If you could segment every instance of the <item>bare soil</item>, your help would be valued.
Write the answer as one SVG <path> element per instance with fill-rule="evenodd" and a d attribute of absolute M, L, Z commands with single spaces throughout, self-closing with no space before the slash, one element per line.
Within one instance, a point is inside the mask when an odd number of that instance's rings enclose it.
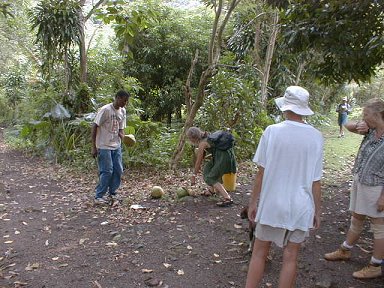
<path fill-rule="evenodd" d="M 0 287 L 79 288 L 168 287 L 172 288 L 205 287 L 244 287 L 249 260 L 247 222 L 239 217 L 242 207 L 248 202 L 254 170 L 251 166 L 242 164 L 239 170 L 237 191 L 232 193 L 236 205 L 225 208 L 215 207 L 218 198 L 201 196 L 202 185 L 192 189 L 189 197 L 177 199 L 175 189 L 188 185 L 188 176 L 181 171 L 177 176 L 167 171 L 141 171 L 127 169 L 120 192 L 124 199 L 121 204 L 110 206 L 94 206 L 92 200 L 97 178 L 96 167 L 90 167 L 87 173 L 80 174 L 8 148 L 0 136 Z M 335 250 L 341 242 L 349 225 L 348 198 L 350 181 L 349 176 L 343 176 L 338 183 L 324 187 L 323 220 L 321 229 L 314 231 L 303 247 L 300 258 L 297 287 L 384 287 L 384 278 L 362 281 L 352 279 L 351 273 L 367 264 L 372 247 L 371 234 L 366 231 L 356 248 L 351 261 L 330 263 L 323 260 L 323 253 Z M 281 250 L 274 247 L 271 254 L 272 260 L 268 262 L 262 287 L 276 287 L 281 263 Z M 160 185 L 166 190 L 167 196 L 159 200 L 150 199 L 149 192 L 152 185 Z M 133 209 L 131 205 L 142 205 L 142 209 Z"/>

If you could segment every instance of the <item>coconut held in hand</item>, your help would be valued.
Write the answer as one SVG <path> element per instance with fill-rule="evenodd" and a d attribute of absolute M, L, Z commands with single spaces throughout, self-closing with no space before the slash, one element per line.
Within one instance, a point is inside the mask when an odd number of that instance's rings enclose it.
<path fill-rule="evenodd" d="M 133 146 L 136 142 L 135 136 L 132 134 L 126 134 L 128 135 L 124 135 L 123 139 L 123 143 L 127 146 L 129 147 Z"/>

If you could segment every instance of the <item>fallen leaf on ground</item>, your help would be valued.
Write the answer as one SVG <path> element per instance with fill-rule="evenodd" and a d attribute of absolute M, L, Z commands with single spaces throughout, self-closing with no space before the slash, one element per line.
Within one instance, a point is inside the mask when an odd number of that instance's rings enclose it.
<path fill-rule="evenodd" d="M 85 239 L 80 239 L 79 242 L 80 246 L 81 245 L 85 243 L 85 241 L 89 240 L 89 238 L 83 238 Z"/>
<path fill-rule="evenodd" d="M 14 283 L 15 285 L 24 286 L 28 285 L 28 283 L 27 282 L 15 281 Z"/>
<path fill-rule="evenodd" d="M 98 288 L 102 288 L 102 286 L 97 282 L 99 281 L 93 281 L 93 284 Z"/>
<path fill-rule="evenodd" d="M 28 263 L 27 267 L 24 269 L 27 271 L 31 271 L 39 268 L 40 266 L 40 264 L 38 263 Z"/>
<path fill-rule="evenodd" d="M 183 270 L 181 269 L 177 271 L 177 274 L 180 275 L 184 275 L 185 274 Z"/>

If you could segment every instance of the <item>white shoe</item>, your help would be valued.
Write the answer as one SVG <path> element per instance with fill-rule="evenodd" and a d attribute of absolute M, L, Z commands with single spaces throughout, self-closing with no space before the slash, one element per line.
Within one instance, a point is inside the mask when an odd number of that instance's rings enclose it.
<path fill-rule="evenodd" d="M 101 204 L 99 205 L 109 204 L 109 201 L 105 200 L 107 199 L 101 198 L 95 198 L 94 201 L 95 204 Z"/>

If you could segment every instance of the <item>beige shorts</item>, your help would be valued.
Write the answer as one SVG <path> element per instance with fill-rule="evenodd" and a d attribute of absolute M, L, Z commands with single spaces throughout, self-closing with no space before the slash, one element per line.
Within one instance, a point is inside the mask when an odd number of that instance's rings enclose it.
<path fill-rule="evenodd" d="M 286 246 L 288 242 L 299 243 L 304 242 L 309 235 L 309 231 L 296 230 L 292 231 L 282 228 L 278 228 L 270 226 L 257 223 L 255 231 L 255 237 L 262 241 L 274 242 L 277 246 L 282 247 Z"/>
<path fill-rule="evenodd" d="M 377 202 L 381 194 L 382 186 L 368 186 L 360 183 L 357 174 L 354 177 L 350 197 L 350 203 L 349 210 L 358 214 L 365 215 L 374 218 L 380 218 L 384 217 L 384 211 L 380 212 L 377 211 Z"/>

